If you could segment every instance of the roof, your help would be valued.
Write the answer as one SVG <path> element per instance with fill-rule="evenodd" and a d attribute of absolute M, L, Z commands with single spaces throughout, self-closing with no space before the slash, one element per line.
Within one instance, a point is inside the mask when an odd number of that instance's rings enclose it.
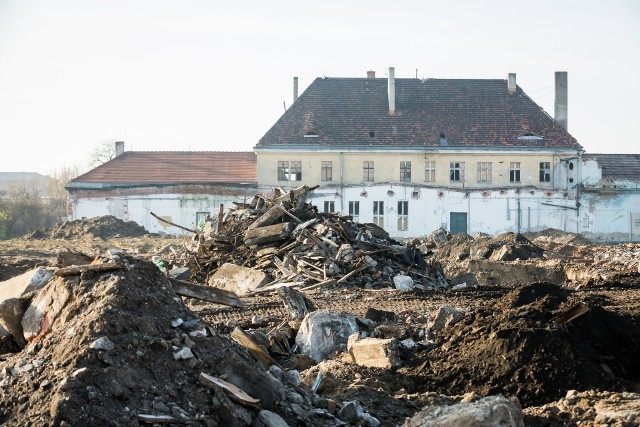
<path fill-rule="evenodd" d="M 584 158 L 594 158 L 602 169 L 602 178 L 625 179 L 629 179 L 640 180 L 640 154 L 589 154 L 584 156 Z"/>
<path fill-rule="evenodd" d="M 69 185 L 85 183 L 120 184 L 200 184 L 223 183 L 244 184 L 257 182 L 256 161 L 256 155 L 252 152 L 229 152 L 195 151 L 186 152 L 170 151 L 130 151 L 122 154 L 71 181 Z"/>
<path fill-rule="evenodd" d="M 518 86 L 513 94 L 507 91 L 507 80 L 477 79 L 395 79 L 396 116 L 388 114 L 387 78 L 317 78 L 262 138 L 256 148 L 285 145 L 334 146 L 346 145 L 386 147 L 441 146 L 440 140 L 442 132 L 447 140 L 447 147 L 508 147 L 581 148 L 575 139 L 538 105 Z M 526 135 L 536 135 L 544 138 L 518 138 Z M 304 137 L 308 133 L 316 133 L 317 137 Z"/>

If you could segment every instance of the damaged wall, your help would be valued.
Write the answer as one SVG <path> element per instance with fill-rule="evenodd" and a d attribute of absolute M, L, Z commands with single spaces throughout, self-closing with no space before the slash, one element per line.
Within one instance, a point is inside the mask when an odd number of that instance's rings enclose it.
<path fill-rule="evenodd" d="M 199 192 L 194 187 L 184 188 L 176 186 L 169 189 L 173 192 L 162 193 L 162 188 L 150 189 L 124 189 L 101 191 L 72 191 L 70 197 L 72 212 L 69 219 L 73 220 L 108 215 L 112 215 L 120 219 L 127 221 L 131 220 L 143 226 L 151 233 L 180 234 L 182 231 L 151 216 L 149 212 L 153 212 L 164 219 L 189 228 L 194 228 L 199 217 L 208 214 L 215 218 L 221 204 L 227 207 L 236 202 L 242 202 L 255 194 L 256 188 L 209 187 Z"/>
<path fill-rule="evenodd" d="M 578 222 L 575 198 L 575 191 L 553 190 L 542 190 L 535 188 L 476 190 L 455 190 L 443 188 L 383 184 L 369 187 L 320 188 L 315 190 L 309 200 L 322 211 L 325 201 L 334 202 L 335 210 L 349 215 L 349 202 L 359 202 L 359 222 L 375 222 L 373 208 L 374 202 L 384 202 L 383 222 L 385 230 L 397 238 L 426 236 L 436 228 L 441 227 L 451 231 L 453 221 L 463 220 L 466 230 L 460 230 L 471 234 L 480 233 L 498 234 L 510 231 L 515 232 L 537 231 L 548 228 L 554 228 L 575 233 L 578 228 Z M 408 211 L 404 223 L 398 211 L 399 202 L 407 202 Z"/>

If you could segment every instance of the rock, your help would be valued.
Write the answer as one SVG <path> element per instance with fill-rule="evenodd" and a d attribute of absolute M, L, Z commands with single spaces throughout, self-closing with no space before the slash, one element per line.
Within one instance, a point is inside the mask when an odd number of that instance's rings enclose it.
<path fill-rule="evenodd" d="M 0 304 L 0 337 L 12 336 L 20 346 L 24 346 L 27 342 L 24 337 L 21 320 L 28 306 L 28 301 L 20 298 L 12 298 L 2 301 Z"/>
<path fill-rule="evenodd" d="M 115 344 L 106 337 L 100 337 L 90 344 L 90 348 L 94 350 L 105 351 L 110 351 L 114 349 L 115 349 Z"/>
<path fill-rule="evenodd" d="M 424 427 L 436 425 L 440 427 L 456 427 L 460 426 L 491 427 L 495 426 L 524 427 L 524 414 L 517 399 L 511 400 L 503 396 L 488 396 L 474 402 L 456 404 L 448 406 L 429 406 L 404 422 L 403 427 Z"/>
<path fill-rule="evenodd" d="M 462 319 L 466 314 L 462 311 L 449 306 L 441 306 L 438 311 L 434 319 L 430 324 L 431 330 L 435 332 L 440 332 L 446 327 L 451 325 L 457 322 Z"/>
<path fill-rule="evenodd" d="M 366 423 L 364 424 L 370 427 L 378 427 L 381 425 L 380 421 L 368 413 L 364 412 L 359 418 Z"/>
<path fill-rule="evenodd" d="M 57 319 L 57 316 L 69 300 L 71 295 L 63 279 L 57 278 L 47 284 L 44 288 L 40 289 L 27 309 L 22 319 L 22 326 L 24 334 L 24 338 L 29 341 L 47 333 L 53 329 Z"/>
<path fill-rule="evenodd" d="M 187 267 L 175 267 L 168 271 L 168 276 L 173 279 L 180 280 L 188 280 L 191 276 L 191 270 Z"/>
<path fill-rule="evenodd" d="M 414 281 L 413 280 L 410 276 L 407 276 L 400 274 L 393 277 L 393 281 L 396 288 L 402 291 L 407 291 L 413 289 L 414 285 Z"/>
<path fill-rule="evenodd" d="M 241 296 L 269 282 L 269 278 L 264 272 L 254 269 L 236 265 L 231 263 L 225 263 L 216 270 L 209 280 L 208 284 L 217 288 L 229 291 Z"/>
<path fill-rule="evenodd" d="M 279 366 L 275 365 L 270 365 L 272 366 L 269 366 L 268 370 L 274 378 L 279 379 L 277 380 L 282 380 L 284 375 L 283 371 Z"/>
<path fill-rule="evenodd" d="M 393 322 L 396 317 L 395 313 L 388 311 L 380 310 L 370 307 L 369 307 L 365 315 L 365 318 L 373 321 L 377 323 L 386 322 Z"/>
<path fill-rule="evenodd" d="M 275 413 L 267 410 L 261 410 L 258 415 L 258 420 L 266 427 L 288 427 L 288 425 L 282 417 Z"/>
<path fill-rule="evenodd" d="M 348 338 L 351 334 L 358 332 L 358 327 L 354 316 L 346 313 L 337 313 L 325 311 L 317 311 L 306 315 L 297 334 L 295 341 L 302 353 L 306 354 L 312 358 L 317 362 L 327 359 L 331 354 L 339 350 L 346 350 L 346 346 Z"/>
<path fill-rule="evenodd" d="M 300 372 L 296 370 L 290 370 L 286 372 L 285 377 L 287 381 L 295 386 L 300 386 L 301 382 L 302 382 Z"/>
<path fill-rule="evenodd" d="M 175 360 L 185 360 L 190 359 L 195 357 L 189 347 L 184 347 L 179 350 L 173 353 L 173 356 Z"/>
<path fill-rule="evenodd" d="M 32 292 L 40 289 L 46 285 L 53 276 L 53 273 L 49 270 L 39 267 L 0 283 L 0 302 L 13 298 L 18 298 Z"/>
<path fill-rule="evenodd" d="M 353 357 L 356 364 L 367 367 L 390 368 L 398 366 L 400 362 L 398 347 L 398 341 L 394 339 L 365 338 L 354 343 L 351 347 L 350 352 Z"/>
<path fill-rule="evenodd" d="M 360 403 L 354 400 L 355 401 L 350 401 L 345 403 L 343 407 L 338 411 L 337 416 L 340 420 L 347 422 L 353 422 L 357 420 L 364 412 Z"/>

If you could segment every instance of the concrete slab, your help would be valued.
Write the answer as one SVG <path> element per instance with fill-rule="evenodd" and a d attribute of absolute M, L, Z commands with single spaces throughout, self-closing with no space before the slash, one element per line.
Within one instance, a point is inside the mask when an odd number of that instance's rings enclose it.
<path fill-rule="evenodd" d="M 269 278 L 264 272 L 230 263 L 225 263 L 217 269 L 213 276 L 209 280 L 208 284 L 217 288 L 233 292 L 237 295 L 241 296 L 269 282 Z"/>

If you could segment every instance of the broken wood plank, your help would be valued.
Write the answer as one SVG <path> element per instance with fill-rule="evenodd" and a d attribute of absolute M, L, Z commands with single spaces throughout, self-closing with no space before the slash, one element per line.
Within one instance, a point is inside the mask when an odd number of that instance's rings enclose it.
<path fill-rule="evenodd" d="M 175 293 L 181 296 L 189 297 L 234 307 L 243 307 L 244 304 L 235 293 L 214 287 L 199 285 L 184 281 L 170 278 L 171 285 Z"/>
<path fill-rule="evenodd" d="M 281 218 L 284 214 L 281 207 L 277 205 L 274 205 L 247 227 L 247 230 L 251 230 L 257 228 L 266 226 L 271 225 Z"/>
<path fill-rule="evenodd" d="M 311 290 L 326 286 L 331 286 L 337 284 L 337 281 L 334 279 L 329 279 L 324 281 L 308 286 L 300 288 L 304 291 Z"/>
<path fill-rule="evenodd" d="M 89 271 L 99 273 L 110 271 L 125 269 L 123 265 L 119 263 L 103 263 L 101 264 L 89 264 L 77 266 L 60 268 L 54 272 L 54 275 L 62 277 L 73 275 L 78 275 Z"/>
<path fill-rule="evenodd" d="M 139 414 L 136 415 L 137 420 L 145 423 L 152 424 L 167 424 L 171 423 L 186 424 L 190 424 L 191 421 L 170 416 L 166 415 Z"/>
<path fill-rule="evenodd" d="M 292 223 L 283 223 L 269 226 L 256 228 L 252 230 L 247 230 L 244 235 L 244 243 L 249 246 L 278 241 L 287 239 L 291 235 L 292 227 Z"/>
<path fill-rule="evenodd" d="M 244 391 L 235 385 L 215 377 L 209 375 L 201 371 L 199 378 L 200 382 L 205 386 L 213 388 L 217 387 L 222 388 L 225 392 L 229 393 L 230 398 L 240 404 L 254 408 L 258 407 L 260 400 L 252 397 Z"/>
<path fill-rule="evenodd" d="M 278 294 L 283 301 L 285 307 L 291 316 L 293 320 L 297 320 L 302 321 L 306 315 L 315 310 L 312 302 L 304 297 L 304 294 L 297 290 L 289 287 L 282 287 L 277 290 Z"/>
<path fill-rule="evenodd" d="M 279 366 L 277 362 L 257 343 L 239 327 L 237 327 L 231 332 L 230 336 L 234 341 L 248 350 L 252 357 L 262 364 L 266 370 L 272 365 L 276 365 Z"/>
<path fill-rule="evenodd" d="M 150 212 L 151 215 L 160 221 L 174 226 L 184 230 L 187 231 L 194 233 L 195 231 L 194 229 L 190 229 L 174 223 L 158 216 L 152 212 Z"/>
<path fill-rule="evenodd" d="M 553 318 L 552 317 L 551 322 L 557 322 L 555 323 L 565 324 L 583 315 L 591 309 L 584 303 L 579 303 L 565 310 Z"/>
<path fill-rule="evenodd" d="M 220 203 L 219 210 L 219 211 L 217 219 L 216 230 L 216 234 L 220 233 L 224 220 L 224 205 Z"/>
<path fill-rule="evenodd" d="M 338 285 L 339 284 L 345 281 L 350 277 L 355 274 L 367 268 L 369 264 L 365 264 L 355 269 L 348 273 L 337 281 Z"/>

